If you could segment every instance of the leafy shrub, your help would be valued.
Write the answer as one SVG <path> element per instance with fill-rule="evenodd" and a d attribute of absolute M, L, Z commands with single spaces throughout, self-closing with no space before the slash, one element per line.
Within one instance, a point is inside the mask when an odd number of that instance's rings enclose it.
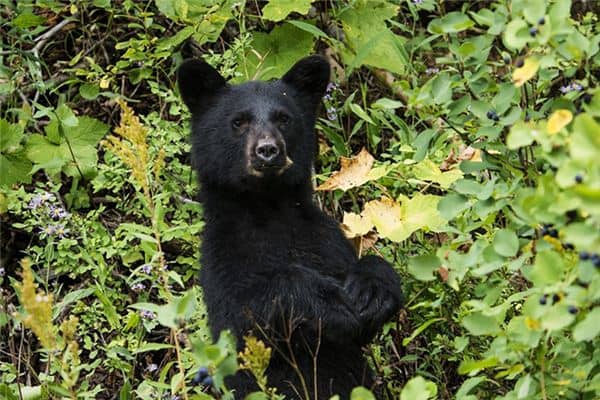
<path fill-rule="evenodd" d="M 598 3 L 538 0 L 438 2 L 432 0 L 320 2 L 272 0 L 265 2 L 121 1 L 71 2 L 32 0 L 2 4 L 0 67 L 0 213 L 2 233 L 0 335 L 8 339 L 0 344 L 0 393 L 7 398 L 134 398 L 232 398 L 222 381 L 240 365 L 260 377 L 270 350 L 250 337 L 245 351 L 236 357 L 231 336 L 209 338 L 200 291 L 194 287 L 203 210 L 194 199 L 196 181 L 189 166 L 186 113 L 173 88 L 174 67 L 185 57 L 202 55 L 234 81 L 277 77 L 301 57 L 317 50 L 330 58 L 334 73 L 319 121 L 318 201 L 341 221 L 360 252 L 375 251 L 392 261 L 405 280 L 406 309 L 368 351 L 390 399 L 475 398 L 519 399 L 594 398 L 600 396 L 599 310 L 600 292 L 600 101 L 600 28 Z M 265 382 L 253 399 L 278 398 Z M 365 388 L 356 388 L 352 399 L 373 398 Z"/>

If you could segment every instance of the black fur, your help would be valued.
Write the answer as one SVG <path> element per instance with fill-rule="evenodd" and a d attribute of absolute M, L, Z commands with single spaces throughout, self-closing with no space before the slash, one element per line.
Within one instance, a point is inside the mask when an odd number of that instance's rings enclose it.
<path fill-rule="evenodd" d="M 178 81 L 181 94 L 192 113 L 193 165 L 199 173 L 206 225 L 203 235 L 201 281 L 211 329 L 215 338 L 223 329 L 230 329 L 237 336 L 239 350 L 244 347 L 243 336 L 251 333 L 266 341 L 274 350 L 268 372 L 268 383 L 290 399 L 328 399 L 335 393 L 347 399 L 352 388 L 359 385 L 373 386 L 372 375 L 360 348 L 369 343 L 381 326 L 399 310 L 401 298 L 400 281 L 390 265 L 379 257 L 369 256 L 358 260 L 353 248 L 336 223 L 312 203 L 311 170 L 316 152 L 316 142 L 314 130 L 316 111 L 329 79 L 329 65 L 322 57 L 312 56 L 299 61 L 282 79 L 269 82 L 249 82 L 235 86 L 228 85 L 216 71 L 202 61 L 187 61 L 179 68 Z M 252 378 L 243 370 L 226 382 L 239 399 L 258 389 Z M 256 158 L 259 140 L 271 140 L 279 149 L 277 160 L 265 164 Z"/>

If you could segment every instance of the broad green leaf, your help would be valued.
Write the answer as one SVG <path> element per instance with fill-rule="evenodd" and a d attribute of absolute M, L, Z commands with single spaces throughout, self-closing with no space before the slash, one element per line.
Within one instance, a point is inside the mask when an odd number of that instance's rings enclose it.
<path fill-rule="evenodd" d="M 441 199 L 438 205 L 438 210 L 443 218 L 450 221 L 460 214 L 463 211 L 470 207 L 470 202 L 466 197 L 456 193 L 449 193 Z"/>
<path fill-rule="evenodd" d="M 585 316 L 585 318 L 576 325 L 573 331 L 573 337 L 577 342 L 584 341 L 590 341 L 596 338 L 600 333 L 600 308 L 596 307 Z"/>
<path fill-rule="evenodd" d="M 79 92 L 82 97 L 87 100 L 92 100 L 96 99 L 99 93 L 99 87 L 97 84 L 89 83 L 84 83 L 86 84 L 82 84 L 79 88 Z"/>
<path fill-rule="evenodd" d="M 375 397 L 371 391 L 365 388 L 366 387 L 358 386 L 360 387 L 355 387 L 352 391 L 350 396 L 350 400 L 375 400 Z"/>
<path fill-rule="evenodd" d="M 9 186 L 18 183 L 31 183 L 31 177 L 30 173 L 32 165 L 30 161 L 28 160 L 24 151 L 17 152 L 19 153 L 5 154 L 0 154 L 0 186 Z"/>
<path fill-rule="evenodd" d="M 589 114 L 581 114 L 576 117 L 572 127 L 573 134 L 571 135 L 570 148 L 570 153 L 573 159 L 581 161 L 592 161 L 597 162 L 600 158 L 600 135 L 597 134 L 600 132 L 600 125 Z"/>
<path fill-rule="evenodd" d="M 359 0 L 339 14 L 339 19 L 342 23 L 349 46 L 352 51 L 342 51 L 344 59 L 349 66 L 351 70 L 362 65 L 367 65 L 397 73 L 403 73 L 408 62 L 408 57 L 404 45 L 405 40 L 386 27 L 386 21 L 393 18 L 396 14 L 399 7 L 388 2 L 379 0 Z"/>
<path fill-rule="evenodd" d="M 424 255 L 412 257 L 409 259 L 408 266 L 408 272 L 412 275 L 417 279 L 421 281 L 429 281 L 437 279 L 433 274 L 439 269 L 442 264 L 438 257 L 432 254 Z"/>
<path fill-rule="evenodd" d="M 426 400 L 436 398 L 438 392 L 436 384 L 434 382 L 427 380 L 420 376 L 415 377 L 410 379 L 403 388 L 400 395 L 400 400 Z"/>
<path fill-rule="evenodd" d="M 518 251 L 519 247 L 519 242 L 517 236 L 513 230 L 507 229 L 501 229 L 496 232 L 494 236 L 493 243 L 493 247 L 496 253 L 505 257 L 512 257 L 516 255 Z"/>
<path fill-rule="evenodd" d="M 537 287 L 554 284 L 562 278 L 566 266 L 564 261 L 560 254 L 552 250 L 545 250 L 538 253 L 533 265 L 523 267 L 523 272 L 526 278 L 530 281 Z"/>
<path fill-rule="evenodd" d="M 19 28 L 26 29 L 39 26 L 45 22 L 45 18 L 41 16 L 34 14 L 30 12 L 24 12 L 13 18 L 8 20 L 10 23 L 12 25 Z"/>
<path fill-rule="evenodd" d="M 23 128 L 18 124 L 12 124 L 3 119 L 0 119 L 0 152 L 5 153 L 10 153 L 16 150 L 20 147 L 20 143 L 23 137 Z"/>
<path fill-rule="evenodd" d="M 530 124 L 525 122 L 519 121 L 512 126 L 507 136 L 506 140 L 506 144 L 509 149 L 517 149 L 521 147 L 527 146 L 533 143 L 535 139 L 535 128 Z"/>
<path fill-rule="evenodd" d="M 515 19 L 508 23 L 504 32 L 503 39 L 504 44 L 509 48 L 516 50 L 523 48 L 531 39 L 529 32 L 529 27 L 527 23 L 519 18 Z"/>
<path fill-rule="evenodd" d="M 470 28 L 474 26 L 475 22 L 469 18 L 466 14 L 457 11 L 453 11 L 440 18 L 435 19 L 430 22 L 428 26 L 428 31 L 435 34 L 454 33 L 462 31 Z"/>
<path fill-rule="evenodd" d="M 313 35 L 291 24 L 286 23 L 276 27 L 268 34 L 259 32 L 255 33 L 252 43 L 253 50 L 247 54 L 245 60 L 240 64 L 241 72 L 245 74 L 244 63 L 248 71 L 248 79 L 255 79 L 259 78 L 264 80 L 281 77 L 291 68 L 293 64 L 303 57 L 309 54 L 313 46 Z"/>
<path fill-rule="evenodd" d="M 328 36 L 327 34 L 320 29 L 314 25 L 303 21 L 297 20 L 288 20 L 286 22 L 312 34 L 315 38 L 327 38 Z"/>
<path fill-rule="evenodd" d="M 490 357 L 485 359 L 479 360 L 466 360 L 462 361 L 458 369 L 459 374 L 468 374 L 489 368 L 494 367 L 499 364 L 499 360 L 495 357 Z"/>
<path fill-rule="evenodd" d="M 570 325 L 575 319 L 575 316 L 568 311 L 567 307 L 563 304 L 559 303 L 552 306 L 546 311 L 541 319 L 541 325 L 543 329 L 551 331 L 555 331 L 563 329 Z"/>
<path fill-rule="evenodd" d="M 63 126 L 67 128 L 72 128 L 78 126 L 78 119 L 70 108 L 64 104 L 61 104 L 56 110 L 56 115 L 58 119 Z"/>
<path fill-rule="evenodd" d="M 473 335 L 479 336 L 486 335 L 496 335 L 502 331 L 495 317 L 485 315 L 480 312 L 474 312 L 462 318 L 462 325 Z"/>
<path fill-rule="evenodd" d="M 269 0 L 268 4 L 264 6 L 262 10 L 263 18 L 276 22 L 284 20 L 290 13 L 295 12 L 303 15 L 307 13 L 311 6 L 312 0 Z"/>

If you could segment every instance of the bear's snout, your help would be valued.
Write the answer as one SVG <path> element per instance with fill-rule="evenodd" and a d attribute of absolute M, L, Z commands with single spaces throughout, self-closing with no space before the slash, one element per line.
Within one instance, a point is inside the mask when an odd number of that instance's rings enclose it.
<path fill-rule="evenodd" d="M 277 144 L 273 138 L 265 138 L 258 141 L 255 148 L 255 155 L 262 163 L 269 164 L 275 160 L 280 153 L 280 150 Z"/>
<path fill-rule="evenodd" d="M 277 132 L 272 132 L 263 130 L 254 132 L 248 136 L 247 156 L 248 158 L 248 170 L 249 174 L 259 177 L 263 177 L 266 175 L 280 175 L 293 164 L 287 154 L 285 141 L 281 135 Z"/>

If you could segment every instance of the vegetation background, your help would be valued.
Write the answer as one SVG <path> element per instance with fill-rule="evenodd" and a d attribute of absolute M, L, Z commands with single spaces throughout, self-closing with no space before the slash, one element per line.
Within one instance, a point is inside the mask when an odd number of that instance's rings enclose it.
<path fill-rule="evenodd" d="M 0 397 L 8 399 L 68 398 L 73 399 L 230 399 L 222 378 L 242 366 L 261 379 L 270 352 L 261 342 L 249 339 L 243 354 L 236 355 L 230 335 L 209 338 L 197 280 L 202 208 L 195 199 L 196 181 L 189 165 L 188 114 L 174 89 L 175 68 L 185 57 L 203 57 L 234 82 L 278 77 L 300 58 L 316 52 L 328 56 L 334 71 L 318 124 L 317 202 L 341 221 L 361 252 L 376 252 L 392 262 L 403 279 L 407 307 L 366 351 L 390 399 L 596 399 L 600 397 L 600 103 L 600 29 L 598 1 L 516 0 L 457 1 L 411 0 L 292 1 L 174 0 L 0 1 L 0 208 L 1 228 L 0 303 Z M 262 379 L 264 391 L 251 399 L 279 398 Z M 367 390 L 358 388 L 353 400 L 373 398 Z"/>

